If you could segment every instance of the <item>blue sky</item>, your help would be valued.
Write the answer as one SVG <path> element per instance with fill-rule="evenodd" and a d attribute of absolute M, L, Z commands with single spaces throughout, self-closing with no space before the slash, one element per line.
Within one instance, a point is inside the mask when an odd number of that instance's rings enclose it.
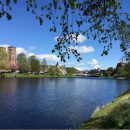
<path fill-rule="evenodd" d="M 13 17 L 13 20 L 9 21 L 5 18 L 5 17 L 0 20 L 0 45 L 2 46 L 6 46 L 11 45 L 17 47 L 17 53 L 23 52 L 27 54 L 28 56 L 34 54 L 39 58 L 40 58 L 40 60 L 45 57 L 48 61 L 48 64 L 55 64 L 59 59 L 53 54 L 51 52 L 55 43 L 55 42 L 54 38 L 59 35 L 61 34 L 59 33 L 53 33 L 49 32 L 49 28 L 50 24 L 45 19 L 43 26 L 40 26 L 38 22 L 35 19 L 33 15 L 27 12 L 26 13 L 26 8 L 24 4 L 23 3 L 19 3 L 15 6 L 14 6 L 13 10 L 11 13 Z M 106 68 L 112 66 L 112 67 L 116 67 L 116 65 L 120 60 L 121 59 L 123 54 L 121 52 L 119 46 L 119 42 L 115 42 L 112 49 L 107 56 L 101 56 L 101 53 L 103 49 L 103 45 L 99 45 L 98 41 L 90 40 L 86 40 L 85 36 L 81 35 L 78 40 L 81 42 L 78 49 L 81 51 L 81 55 L 83 59 L 82 61 L 78 63 L 73 55 L 72 57 L 71 55 L 71 59 L 66 61 L 65 65 L 68 66 L 74 66 L 79 69 L 91 69 L 100 67 L 101 68 Z M 122 4 L 123 4 L 123 10 L 130 12 L 129 5 L 130 5 L 130 1 L 128 0 L 124 0 Z M 61 64 L 65 64 L 63 63 L 61 62 Z"/>

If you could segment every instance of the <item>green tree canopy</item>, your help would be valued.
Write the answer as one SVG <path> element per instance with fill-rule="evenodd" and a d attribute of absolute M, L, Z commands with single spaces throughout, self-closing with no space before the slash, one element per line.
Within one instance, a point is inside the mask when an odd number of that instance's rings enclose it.
<path fill-rule="evenodd" d="M 29 57 L 29 62 L 31 67 L 31 71 L 32 73 L 35 72 L 39 73 L 40 69 L 40 61 L 35 57 L 37 56 L 33 56 Z"/>
<path fill-rule="evenodd" d="M 56 75 L 60 76 L 62 73 L 59 67 L 55 67 L 54 72 L 55 70 L 55 75 Z"/>
<path fill-rule="evenodd" d="M 42 62 L 42 69 L 44 73 L 47 69 L 47 61 L 45 57 Z"/>
<path fill-rule="evenodd" d="M 48 73 L 53 76 L 54 74 L 55 76 L 55 71 L 54 66 L 50 66 L 48 70 Z"/>
<path fill-rule="evenodd" d="M 73 67 L 67 67 L 66 70 L 68 74 L 74 74 L 78 71 Z"/>
<path fill-rule="evenodd" d="M 29 65 L 28 60 L 25 54 L 24 53 L 20 53 L 17 57 L 17 62 L 18 68 L 20 72 L 24 73 L 29 71 Z"/>
<path fill-rule="evenodd" d="M 70 53 L 72 53 L 76 58 L 79 62 L 82 59 L 79 54 L 77 50 L 75 50 L 73 46 L 74 46 L 78 45 L 77 40 L 78 36 L 81 34 L 86 35 L 87 39 L 92 38 L 99 41 L 99 43 L 103 43 L 104 49 L 102 55 L 107 55 L 110 48 L 112 48 L 112 43 L 116 41 L 117 40 L 121 40 L 121 36 L 124 37 L 124 33 L 123 29 L 126 28 L 126 27 L 130 20 L 129 15 L 127 12 L 123 12 L 122 9 L 122 5 L 121 0 L 46 0 L 48 1 L 43 0 L 39 2 L 38 0 L 23 0 L 26 4 L 26 10 L 32 13 L 36 19 L 36 20 L 40 21 L 39 22 L 41 26 L 45 20 L 46 19 L 50 21 L 51 21 L 52 25 L 50 28 L 51 33 L 52 32 L 57 32 L 58 29 L 61 30 L 61 34 L 57 39 L 57 43 L 52 51 L 54 54 L 54 52 L 62 59 L 60 60 L 65 62 L 66 58 L 70 59 Z M 3 0 L 1 1 L 0 2 L 0 18 L 6 16 L 8 20 L 12 20 L 11 10 L 13 9 L 14 5 L 18 3 L 19 0 Z M 121 42 L 121 48 L 123 47 L 122 46 L 124 42 Z"/>
<path fill-rule="evenodd" d="M 106 72 L 108 77 L 109 77 L 114 75 L 114 71 L 115 72 L 113 67 L 109 67 Z"/>

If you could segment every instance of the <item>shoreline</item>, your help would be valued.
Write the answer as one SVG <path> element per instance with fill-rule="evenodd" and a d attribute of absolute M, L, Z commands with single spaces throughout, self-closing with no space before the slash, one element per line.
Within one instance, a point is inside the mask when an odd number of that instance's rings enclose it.
<path fill-rule="evenodd" d="M 76 76 L 70 75 L 58 75 L 60 76 L 56 75 L 51 75 L 37 74 L 22 74 L 16 73 L 18 74 L 14 73 L 7 73 L 2 76 L 0 78 L 76 78 Z"/>
<path fill-rule="evenodd" d="M 110 103 L 106 105 L 102 108 L 97 107 L 93 113 L 92 114 L 91 118 L 83 123 L 81 125 L 78 129 L 120 129 L 127 128 L 125 129 L 129 128 L 130 130 L 130 126 L 129 124 L 130 120 L 129 115 L 130 117 L 130 111 L 128 111 L 128 109 L 130 106 L 130 89 L 128 90 L 124 93 L 117 97 Z"/>
<path fill-rule="evenodd" d="M 0 78 L 76 78 L 81 77 L 79 78 L 84 77 L 86 77 L 84 76 L 80 76 L 68 75 L 70 74 L 66 75 L 56 75 L 42 74 L 29 74 L 15 73 L 4 73 L 4 75 L 0 75 Z M 95 77 L 96 78 L 110 79 L 123 80 L 129 80 L 129 78 L 125 77 L 120 77 L 116 78 L 112 77 L 104 77 L 100 76 L 102 77 Z M 85 78 L 90 78 L 92 77 L 87 76 L 89 77 L 85 76 L 87 77 Z M 93 78 L 94 78 L 93 76 L 92 79 Z"/>

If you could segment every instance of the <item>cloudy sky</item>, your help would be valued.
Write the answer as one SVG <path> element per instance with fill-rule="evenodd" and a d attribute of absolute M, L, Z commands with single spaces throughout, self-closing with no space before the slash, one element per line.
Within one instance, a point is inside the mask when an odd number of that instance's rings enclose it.
<path fill-rule="evenodd" d="M 11 45 L 11 46 L 15 46 L 17 49 L 17 54 L 24 52 L 27 56 L 36 55 L 41 61 L 43 58 L 47 58 L 48 64 L 55 64 L 58 60 L 61 64 L 65 63 L 60 62 L 59 58 L 55 55 L 50 52 L 53 48 L 56 42 L 57 37 L 61 34 L 59 32 L 55 33 L 53 33 L 49 32 L 49 28 L 50 24 L 46 21 L 45 20 L 43 26 L 40 26 L 38 22 L 34 19 L 33 15 L 27 12 L 25 7 L 23 3 L 18 3 L 18 5 L 12 10 L 13 20 L 9 21 L 4 17 L 5 18 L 0 19 L 0 46 L 4 46 L 7 47 Z M 81 35 L 78 38 L 79 46 L 74 47 L 81 53 L 81 55 L 83 60 L 81 62 L 77 62 L 74 56 L 71 56 L 70 60 L 68 60 L 65 64 L 66 66 L 73 66 L 81 70 L 91 69 L 98 68 L 106 68 L 112 66 L 112 67 L 116 67 L 116 65 L 120 60 L 122 58 L 122 54 L 119 47 L 119 42 L 115 42 L 111 51 L 110 49 L 108 56 L 101 56 L 101 53 L 103 49 L 103 45 L 99 44 L 98 41 L 90 40 L 88 40 L 85 36 Z M 129 10 L 130 1 L 128 0 L 124 0 L 123 5 L 123 9 L 128 11 Z"/>

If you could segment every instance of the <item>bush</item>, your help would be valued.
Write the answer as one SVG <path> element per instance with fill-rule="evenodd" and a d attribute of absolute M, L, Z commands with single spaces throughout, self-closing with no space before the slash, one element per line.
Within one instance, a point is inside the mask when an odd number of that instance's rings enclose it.
<path fill-rule="evenodd" d="M 130 99 L 126 102 L 118 104 L 118 106 L 117 106 L 109 113 L 107 117 L 106 116 L 103 123 L 104 127 L 105 128 L 116 128 L 120 129 L 125 128 L 130 128 Z"/>

